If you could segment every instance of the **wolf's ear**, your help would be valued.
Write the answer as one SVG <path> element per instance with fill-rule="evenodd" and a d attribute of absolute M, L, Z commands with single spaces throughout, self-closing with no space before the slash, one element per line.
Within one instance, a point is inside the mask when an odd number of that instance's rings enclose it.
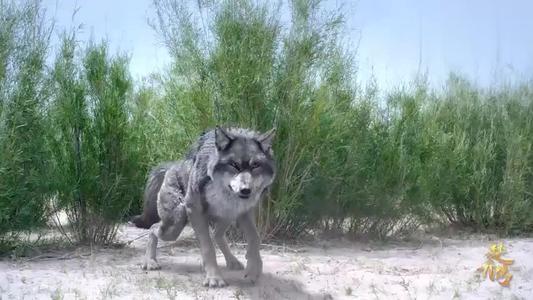
<path fill-rule="evenodd" d="M 234 137 L 221 127 L 217 125 L 215 128 L 215 142 L 216 146 L 219 151 L 226 149 L 233 139 L 233 138 Z"/>
<path fill-rule="evenodd" d="M 273 139 L 275 136 L 276 130 L 277 129 L 273 128 L 272 129 L 260 135 L 257 140 L 258 140 L 262 147 L 265 152 L 270 150 L 272 146 Z"/>

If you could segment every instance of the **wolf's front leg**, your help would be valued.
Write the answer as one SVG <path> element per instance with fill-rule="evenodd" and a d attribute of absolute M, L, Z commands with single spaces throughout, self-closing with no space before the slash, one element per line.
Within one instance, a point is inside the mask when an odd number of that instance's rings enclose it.
<path fill-rule="evenodd" d="M 248 245 L 247 248 L 246 259 L 247 257 L 247 263 L 245 271 L 245 278 L 251 279 L 252 283 L 256 283 L 258 279 L 262 273 L 263 265 L 262 260 L 260 256 L 259 250 L 260 244 L 260 239 L 256 228 L 254 219 L 254 215 L 252 211 L 250 211 L 242 216 L 238 219 L 238 223 L 245 236 Z"/>
<path fill-rule="evenodd" d="M 225 258 L 227 268 L 231 270 L 241 270 L 245 268 L 242 264 L 231 252 L 226 239 L 225 234 L 229 226 L 230 226 L 230 222 L 222 220 L 218 220 L 215 226 L 215 237 L 214 235 L 215 240 L 223 254 Z"/>
<path fill-rule="evenodd" d="M 206 274 L 203 284 L 204 286 L 215 287 L 222 287 L 227 285 L 225 281 L 223 280 L 217 264 L 214 246 L 210 236 L 209 229 L 208 220 L 202 209 L 199 205 L 194 205 L 201 202 L 197 201 L 191 205 L 189 205 L 187 210 L 189 219 L 195 233 L 197 240 L 199 241 L 203 264 Z"/>

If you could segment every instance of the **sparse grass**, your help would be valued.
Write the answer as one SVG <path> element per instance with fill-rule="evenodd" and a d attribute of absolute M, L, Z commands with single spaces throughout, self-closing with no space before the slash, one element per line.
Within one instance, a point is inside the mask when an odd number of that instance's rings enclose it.
<path fill-rule="evenodd" d="M 78 289 L 73 289 L 74 295 L 75 295 L 75 299 L 79 299 L 81 300 L 83 299 L 87 299 L 87 297 L 83 295 L 83 293 Z"/>
<path fill-rule="evenodd" d="M 165 277 L 159 277 L 155 279 L 155 285 L 157 289 L 166 291 L 165 292 L 165 294 L 168 299 L 176 299 L 178 290 L 178 288 L 182 286 L 182 284 L 178 281 L 177 280 Z"/>
<path fill-rule="evenodd" d="M 350 296 L 352 295 L 353 291 L 351 287 L 347 287 L 346 289 L 345 287 L 345 295 Z"/>
<path fill-rule="evenodd" d="M 370 288 L 373 294 L 376 298 L 376 299 L 380 299 L 379 295 L 381 294 L 378 288 L 374 282 L 373 281 L 370 285 Z"/>
<path fill-rule="evenodd" d="M 244 296 L 244 292 L 240 288 L 236 288 L 234 291 L 233 296 L 235 299 L 239 300 Z"/>
<path fill-rule="evenodd" d="M 62 288 L 57 288 L 51 295 L 51 299 L 54 300 L 60 300 L 64 299 L 64 295 L 62 290 L 60 289 Z"/>
<path fill-rule="evenodd" d="M 429 284 L 427 288 L 428 292 L 428 296 L 432 296 L 437 293 L 435 283 L 432 279 Z"/>
<path fill-rule="evenodd" d="M 461 297 L 461 296 L 460 292 L 456 289 L 454 292 L 452 299 L 460 299 Z"/>
<path fill-rule="evenodd" d="M 118 296 L 119 294 L 117 290 L 117 282 L 115 279 L 111 279 L 109 283 L 104 286 L 104 287 L 100 289 L 100 299 L 104 300 L 113 298 L 114 296 Z"/>

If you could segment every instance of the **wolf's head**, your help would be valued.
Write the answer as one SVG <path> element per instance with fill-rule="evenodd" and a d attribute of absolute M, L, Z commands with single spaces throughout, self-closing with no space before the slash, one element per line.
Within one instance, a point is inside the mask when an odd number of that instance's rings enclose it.
<path fill-rule="evenodd" d="M 215 129 L 215 142 L 218 154 L 218 161 L 213 165 L 212 177 L 215 181 L 219 181 L 223 187 L 233 194 L 243 199 L 248 199 L 262 193 L 268 186 L 272 184 L 275 174 L 275 163 L 273 158 L 272 143 L 275 133 L 274 129 L 261 134 L 256 132 L 239 128 L 222 128 L 217 126 Z"/>

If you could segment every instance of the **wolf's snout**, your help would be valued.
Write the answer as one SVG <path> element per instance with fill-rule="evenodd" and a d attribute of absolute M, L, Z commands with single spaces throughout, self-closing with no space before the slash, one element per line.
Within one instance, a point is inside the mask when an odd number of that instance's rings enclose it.
<path fill-rule="evenodd" d="M 251 194 L 251 188 L 250 190 L 251 183 L 252 177 L 251 179 L 251 174 L 248 172 L 243 172 L 234 177 L 232 181 L 230 182 L 230 186 L 234 193 L 237 193 L 239 197 L 244 198 L 248 198 Z"/>

